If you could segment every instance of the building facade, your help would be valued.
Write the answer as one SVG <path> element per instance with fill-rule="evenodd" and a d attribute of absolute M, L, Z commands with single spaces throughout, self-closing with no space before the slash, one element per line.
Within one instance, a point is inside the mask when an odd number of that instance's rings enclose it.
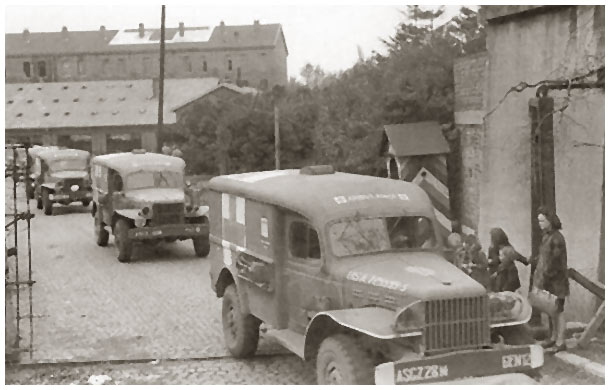
<path fill-rule="evenodd" d="M 59 32 L 32 33 L 26 30 L 19 34 L 5 34 L 5 83 L 151 79 L 159 76 L 159 57 L 160 29 L 146 29 L 142 23 L 138 29 L 106 30 L 102 25 L 98 31 L 70 31 L 65 27 Z M 185 27 L 182 22 L 178 28 L 166 28 L 166 43 L 165 78 L 202 78 L 211 77 L 241 85 L 264 89 L 287 83 L 287 58 L 288 52 L 281 24 L 261 24 L 256 20 L 253 25 L 229 26 L 222 23 L 212 29 L 208 27 Z"/>
<path fill-rule="evenodd" d="M 604 93 L 604 6 L 583 5 L 579 6 L 483 6 L 487 21 L 487 58 L 475 57 L 456 64 L 456 70 L 463 73 L 456 77 L 456 95 L 456 122 L 463 127 L 462 134 L 470 144 L 471 158 L 464 163 L 475 169 L 472 174 L 478 176 L 478 229 L 484 247 L 489 244 L 489 229 L 498 226 L 505 230 L 516 249 L 527 257 L 536 252 L 539 233 L 534 218 L 538 205 L 543 204 L 555 209 L 563 224 L 562 231 L 567 241 L 568 265 L 593 280 L 603 280 L 604 261 L 603 250 L 604 232 L 603 227 Z M 593 295 L 576 283 L 570 281 L 570 296 L 566 304 L 568 320 L 587 321 L 596 310 L 596 300 Z M 469 69 L 482 65 L 486 71 L 480 73 L 481 94 L 468 89 L 475 84 L 462 81 L 474 76 Z M 518 266 L 523 288 L 527 288 L 530 268 Z"/>

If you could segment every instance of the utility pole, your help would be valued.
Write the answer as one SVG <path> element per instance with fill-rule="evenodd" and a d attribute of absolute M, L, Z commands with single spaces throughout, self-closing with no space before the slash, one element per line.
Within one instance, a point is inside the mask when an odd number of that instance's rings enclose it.
<path fill-rule="evenodd" d="M 280 142 L 279 119 L 279 111 L 278 107 L 277 102 L 274 102 L 274 115 L 275 137 L 275 169 L 278 170 L 280 169 Z"/>
<path fill-rule="evenodd" d="M 161 28 L 160 51 L 160 60 L 159 67 L 160 65 L 159 84 L 159 93 L 158 116 L 157 141 L 157 151 L 159 151 L 159 147 L 158 143 L 163 130 L 163 120 L 164 80 L 164 70 L 165 48 L 165 5 L 162 5 L 161 16 Z"/>

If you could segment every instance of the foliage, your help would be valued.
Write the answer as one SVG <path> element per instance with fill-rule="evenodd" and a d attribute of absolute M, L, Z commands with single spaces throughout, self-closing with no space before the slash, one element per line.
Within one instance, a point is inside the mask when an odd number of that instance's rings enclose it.
<path fill-rule="evenodd" d="M 485 31 L 477 12 L 465 7 L 446 24 L 434 27 L 436 19 L 443 14 L 444 9 L 424 10 L 416 6 L 408 6 L 404 12 L 405 21 L 398 25 L 393 36 L 384 41 L 387 48 L 387 55 L 375 54 L 369 58 L 363 58 L 350 69 L 336 74 L 327 74 L 318 66 L 308 64 L 301 70 L 304 86 L 292 79 L 285 88 L 275 88 L 255 96 L 246 95 L 225 99 L 212 100 L 179 115 L 180 121 L 174 137 L 179 137 L 190 172 L 215 174 L 274 169 L 274 103 L 278 106 L 281 137 L 281 168 L 298 167 L 307 164 L 332 164 L 340 170 L 368 174 L 380 174 L 386 167 L 379 153 L 382 125 L 387 124 L 434 120 L 446 125 L 453 121 L 453 62 L 459 56 L 485 50 Z"/>

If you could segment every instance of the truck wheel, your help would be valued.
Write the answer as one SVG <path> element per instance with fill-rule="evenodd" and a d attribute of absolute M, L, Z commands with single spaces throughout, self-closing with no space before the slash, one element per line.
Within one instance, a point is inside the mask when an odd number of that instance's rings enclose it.
<path fill-rule="evenodd" d="M 338 334 L 326 338 L 321 344 L 317 354 L 316 365 L 317 381 L 319 385 L 370 385 L 374 384 L 374 364 L 369 354 L 358 346 L 358 342 L 355 337 L 344 334 Z"/>
<path fill-rule="evenodd" d="M 84 200 L 83 199 L 82 204 L 84 207 L 88 207 L 90 203 L 90 200 Z"/>
<path fill-rule="evenodd" d="M 498 329 L 496 336 L 501 335 L 504 340 L 504 343 L 510 345 L 525 345 L 534 344 L 535 340 L 530 329 L 527 325 L 518 325 Z"/>
<path fill-rule="evenodd" d="M 102 222 L 101 212 L 96 212 L 94 219 L 94 231 L 97 245 L 103 247 L 108 244 L 109 237 L 109 233 L 104 227 L 103 220 Z"/>
<path fill-rule="evenodd" d="M 128 232 L 130 228 L 129 223 L 124 219 L 119 219 L 115 225 L 114 232 L 114 236 L 115 244 L 119 251 L 118 258 L 119 262 L 129 262 L 131 258 L 132 250 L 132 240 L 128 236 Z"/>
<path fill-rule="evenodd" d="M 209 238 L 205 236 L 199 236 L 197 237 L 193 237 L 193 244 L 195 252 L 198 257 L 207 257 L 210 251 L 210 247 Z"/>
<path fill-rule="evenodd" d="M 28 201 L 32 199 L 34 199 L 34 190 L 31 185 L 31 181 L 27 180 L 26 181 L 26 196 Z"/>
<path fill-rule="evenodd" d="M 257 349 L 259 338 L 259 334 L 260 320 L 250 314 L 243 314 L 240 299 L 235 284 L 231 284 L 226 288 L 223 296 L 222 313 L 223 331 L 226 345 L 232 355 L 237 358 L 243 358 L 253 356 Z"/>
<path fill-rule="evenodd" d="M 49 197 L 49 191 L 45 189 L 45 190 L 42 191 L 42 205 L 44 210 L 44 214 L 47 215 L 52 215 L 52 202 Z"/>

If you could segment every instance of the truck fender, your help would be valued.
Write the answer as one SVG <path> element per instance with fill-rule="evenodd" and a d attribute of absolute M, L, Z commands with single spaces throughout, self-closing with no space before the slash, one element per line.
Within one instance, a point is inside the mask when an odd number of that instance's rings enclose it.
<path fill-rule="evenodd" d="M 394 331 L 392 326 L 396 318 L 395 311 L 379 307 L 363 307 L 319 312 L 312 318 L 307 327 L 305 333 L 305 361 L 314 358 L 317 352 L 318 347 L 325 338 L 337 332 L 348 331 L 359 333 L 381 340 L 388 340 L 407 337 L 422 336 L 422 331 L 413 331 L 405 333 L 398 333 Z"/>
<path fill-rule="evenodd" d="M 196 210 L 189 214 L 188 213 L 188 217 L 200 217 L 204 216 L 208 217 L 209 211 L 209 206 L 201 206 L 196 209 Z"/>
<path fill-rule="evenodd" d="M 235 283 L 237 290 L 240 300 L 243 314 L 250 314 L 248 296 L 242 285 L 241 287 L 240 279 L 235 275 L 227 267 L 223 267 L 218 276 L 214 284 L 214 289 L 218 298 L 224 297 L 224 292 L 227 286 Z"/>
<path fill-rule="evenodd" d="M 129 219 L 134 220 L 139 217 L 138 212 L 139 214 L 140 209 L 118 209 L 114 211 L 118 215 Z"/>
<path fill-rule="evenodd" d="M 55 183 L 43 183 L 42 185 L 41 183 L 41 188 L 45 188 L 51 191 L 54 191 L 55 189 Z"/>

